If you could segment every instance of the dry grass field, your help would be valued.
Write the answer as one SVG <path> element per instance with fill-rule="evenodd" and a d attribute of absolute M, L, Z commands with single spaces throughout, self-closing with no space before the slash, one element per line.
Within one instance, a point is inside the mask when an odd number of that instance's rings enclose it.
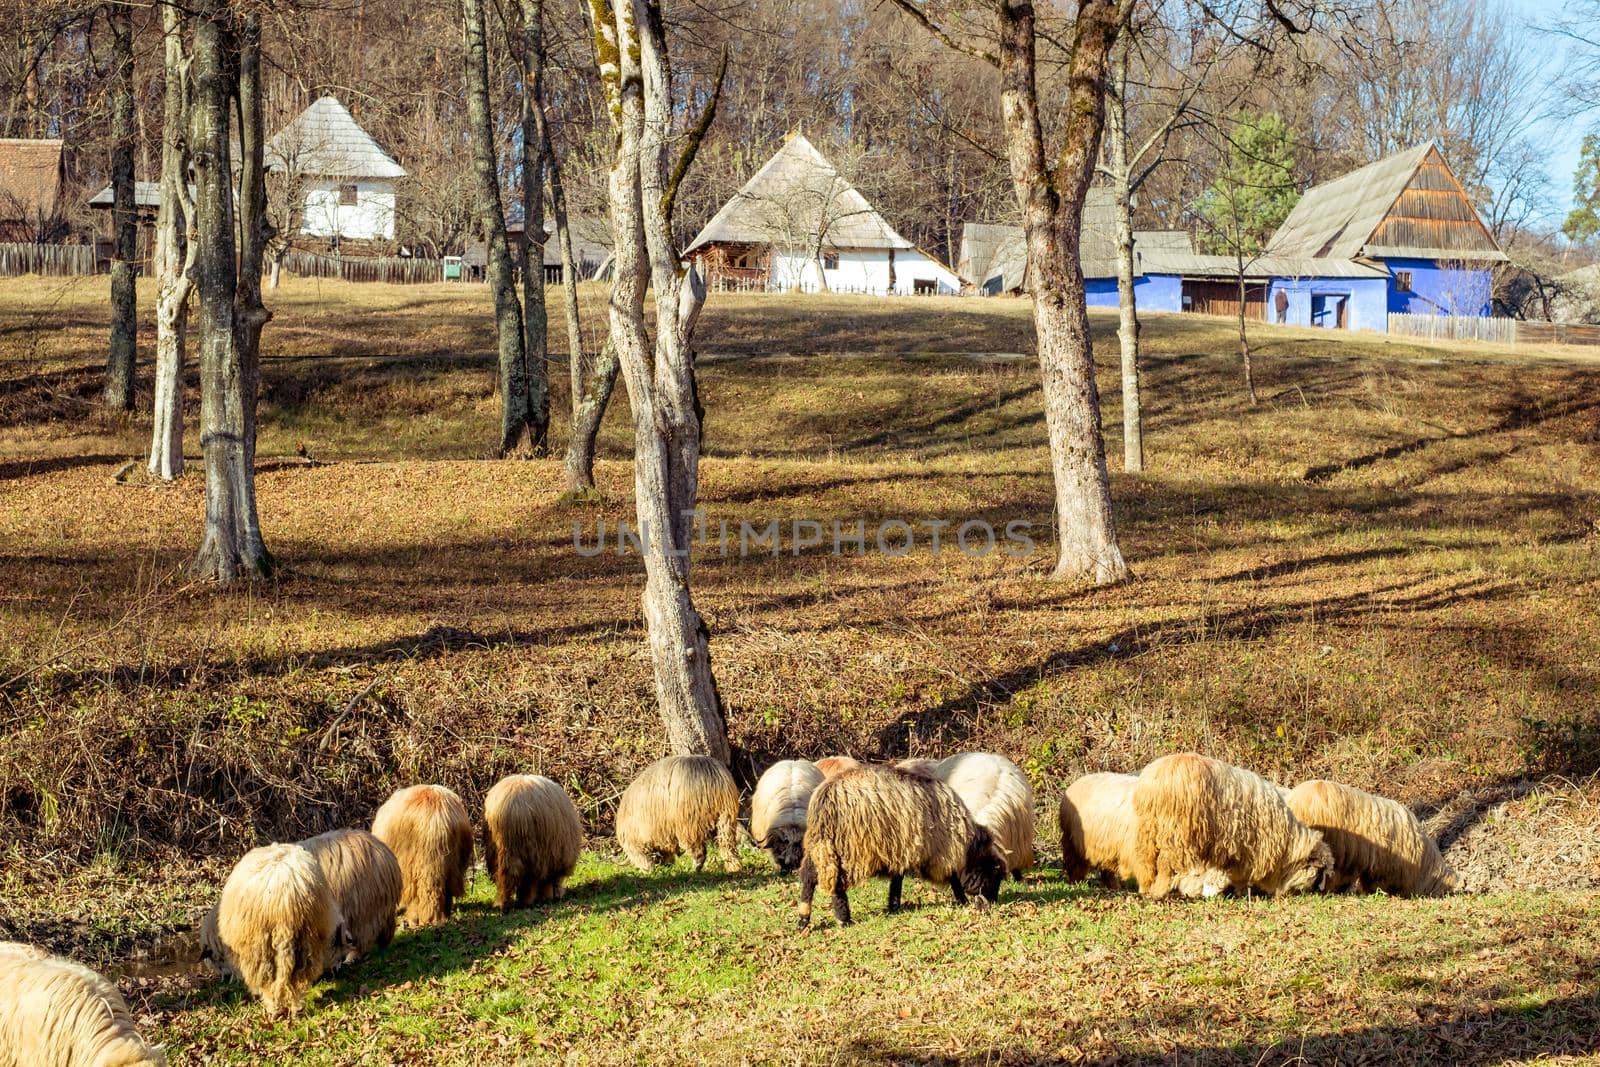
<path fill-rule="evenodd" d="M 1600 793 L 1589 780 L 1600 758 L 1600 361 L 1582 351 L 1436 345 L 1261 327 L 1254 337 L 1262 404 L 1246 404 L 1226 322 L 1168 315 L 1147 321 L 1147 474 L 1121 474 L 1113 319 L 1095 317 L 1117 517 L 1137 581 L 1105 591 L 1048 582 L 1051 495 L 1028 307 L 1014 300 L 715 297 L 702 318 L 703 500 L 710 526 L 800 521 L 916 525 L 917 544 L 903 556 L 808 547 L 745 556 L 702 545 L 695 584 L 743 773 L 778 757 L 1004 751 L 1028 771 L 1045 807 L 1083 770 L 1134 769 L 1167 750 L 1197 748 L 1285 781 L 1325 774 L 1398 797 L 1429 817 L 1477 895 L 1429 903 L 1339 899 L 1157 907 L 1040 875 L 982 918 L 932 905 L 892 920 L 867 888 L 857 929 L 790 935 L 790 887 L 771 876 L 638 878 L 615 867 L 606 835 L 621 786 L 662 748 L 638 610 L 638 556 L 579 553 L 573 539 L 632 516 L 626 400 L 620 390 L 602 439 L 601 505 L 564 505 L 559 460 L 489 461 L 496 421 L 486 293 L 470 286 L 389 287 L 292 280 L 268 298 L 258 490 L 266 541 L 286 569 L 270 586 L 221 592 L 185 581 L 203 510 L 199 475 L 162 487 L 116 484 L 112 473 L 146 447 L 149 401 L 126 423 L 96 406 L 107 319 L 102 280 L 0 279 L 0 936 L 29 936 L 117 970 L 184 929 L 244 846 L 362 822 L 396 784 L 443 780 L 475 803 L 502 772 L 538 769 L 568 785 L 595 834 L 571 902 L 546 915 L 493 916 L 481 878 L 464 919 L 324 985 L 306 1021 L 268 1028 L 232 988 L 154 978 L 136 997 L 179 1061 L 536 1062 L 561 1054 L 580 1062 L 1504 1062 L 1600 1052 L 1593 944 L 1600 933 Z M 1038 545 L 1023 556 L 931 551 L 927 522 L 1029 522 Z M 565 362 L 555 365 L 558 446 L 564 442 Z"/>

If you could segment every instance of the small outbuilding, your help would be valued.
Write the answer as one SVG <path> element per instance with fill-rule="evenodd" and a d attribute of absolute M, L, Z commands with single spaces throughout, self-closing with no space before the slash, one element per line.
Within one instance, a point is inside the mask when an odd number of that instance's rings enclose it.
<path fill-rule="evenodd" d="M 333 239 L 393 241 L 397 207 L 397 184 L 408 173 L 374 141 L 335 97 L 325 96 L 317 100 L 268 141 L 264 149 L 268 171 L 279 176 L 300 205 L 300 234 Z"/>
<path fill-rule="evenodd" d="M 59 139 L 0 138 L 0 242 L 50 241 L 59 238 L 62 228 L 61 194 L 65 181 L 63 141 Z"/>
<path fill-rule="evenodd" d="M 791 134 L 784 144 L 711 219 L 685 250 L 685 258 L 700 257 L 712 288 L 851 292 L 881 295 L 954 294 L 961 290 L 960 278 L 949 267 L 899 234 L 836 167 L 803 135 Z"/>

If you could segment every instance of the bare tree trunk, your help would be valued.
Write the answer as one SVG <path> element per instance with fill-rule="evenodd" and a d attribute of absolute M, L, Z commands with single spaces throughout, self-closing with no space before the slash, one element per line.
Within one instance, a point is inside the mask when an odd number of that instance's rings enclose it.
<path fill-rule="evenodd" d="M 1253 376 L 1252 360 L 1246 330 L 1246 307 L 1247 289 L 1244 258 L 1241 251 L 1238 256 L 1237 266 L 1238 270 L 1238 346 L 1242 361 L 1245 383 L 1249 402 L 1253 407 L 1258 401 Z"/>
<path fill-rule="evenodd" d="M 530 447 L 534 455 L 545 456 L 549 448 L 549 407 L 547 315 L 543 262 L 545 241 L 543 203 L 543 187 L 546 140 L 543 93 L 544 48 L 542 28 L 543 0 L 521 0 L 523 23 L 522 57 L 523 61 L 522 128 L 524 295 L 525 354 L 527 368 Z"/>
<path fill-rule="evenodd" d="M 112 180 L 114 249 L 110 275 L 112 316 L 108 353 L 105 404 L 112 411 L 133 410 L 137 331 L 136 287 L 137 221 L 135 198 L 134 155 L 136 138 L 134 68 L 131 7 L 123 3 L 107 4 L 105 13 L 112 40 L 112 69 L 110 84 L 111 126 L 111 176 Z"/>
<path fill-rule="evenodd" d="M 1109 0 L 1087 0 L 1079 7 L 1068 73 L 1069 90 L 1062 150 L 1053 170 L 1045 161 L 1036 83 L 1034 8 L 1025 0 L 1002 0 L 998 8 L 1002 109 L 1014 186 L 1022 213 L 1034 294 L 1034 317 L 1056 494 L 1058 552 L 1054 577 L 1110 584 L 1127 579 L 1129 572 L 1118 543 L 1105 458 L 1079 248 L 1082 208 L 1099 147 L 1107 56 L 1118 28 L 1118 10 Z"/>
<path fill-rule="evenodd" d="M 670 222 L 677 181 L 687 169 L 715 109 L 715 96 L 690 138 L 669 181 L 667 165 L 671 133 L 671 82 L 660 10 L 655 0 L 616 0 L 614 10 L 599 0 L 592 5 L 596 51 L 617 137 L 607 190 L 615 244 L 615 281 L 609 308 L 611 334 L 630 399 L 635 431 L 635 488 L 637 520 L 644 537 L 646 578 L 643 605 L 654 666 L 658 704 L 672 750 L 683 754 L 704 753 L 726 764 L 730 756 L 721 701 L 711 669 L 708 630 L 691 597 L 689 576 L 702 416 L 697 397 L 690 339 L 706 290 L 694 267 L 682 268 L 672 242 Z M 657 328 L 652 346 L 643 306 L 646 290 L 653 282 Z"/>
<path fill-rule="evenodd" d="M 161 197 L 157 220 L 156 270 L 159 286 L 156 313 L 156 357 L 152 439 L 148 470 L 153 477 L 164 480 L 176 479 L 183 472 L 183 377 L 185 357 L 185 322 L 193 286 L 192 271 L 196 246 L 192 203 L 188 188 L 188 156 L 184 126 L 187 120 L 187 64 L 182 37 L 185 16 L 174 0 L 164 0 L 161 9 L 164 43 L 164 72 L 165 88 L 160 185 Z M 183 223 L 187 246 L 180 253 L 179 220 Z"/>
<path fill-rule="evenodd" d="M 1118 334 L 1121 364 L 1124 470 L 1132 474 L 1144 471 L 1139 359 L 1139 339 L 1140 329 L 1135 296 L 1132 177 L 1128 153 L 1127 100 L 1128 70 L 1132 36 L 1126 32 L 1121 35 L 1113 57 L 1107 96 L 1107 138 L 1114 192 L 1117 203 L 1117 263 L 1119 322 Z"/>
<path fill-rule="evenodd" d="M 261 223 L 264 206 L 258 22 L 253 15 L 242 22 L 236 37 L 227 6 L 219 0 L 199 0 L 192 5 L 194 29 L 190 147 L 196 176 L 195 274 L 200 313 L 201 443 L 206 473 L 206 519 L 202 542 L 190 568 L 195 576 L 222 581 L 269 576 L 274 564 L 261 536 L 255 496 L 256 399 L 260 330 L 270 316 L 260 304 Z M 236 270 L 228 105 L 236 87 L 240 121 L 240 244 Z"/>
<path fill-rule="evenodd" d="M 488 281 L 494 300 L 498 341 L 499 383 L 502 416 L 498 456 L 530 453 L 533 443 L 523 319 L 515 288 L 514 271 L 509 251 L 497 169 L 493 121 L 489 98 L 487 44 L 483 0 L 463 0 L 466 43 L 466 82 L 469 126 L 480 223 L 486 240 Z"/>
<path fill-rule="evenodd" d="M 565 319 L 568 338 L 571 403 L 571 430 L 564 463 L 569 497 L 576 499 L 591 499 L 598 496 L 595 486 L 593 469 L 597 436 L 617 378 L 618 364 L 615 347 L 607 340 L 597 360 L 591 360 L 585 352 L 581 329 L 577 271 L 560 163 L 553 150 L 548 127 L 544 124 L 542 132 L 554 216 L 562 266 Z"/>

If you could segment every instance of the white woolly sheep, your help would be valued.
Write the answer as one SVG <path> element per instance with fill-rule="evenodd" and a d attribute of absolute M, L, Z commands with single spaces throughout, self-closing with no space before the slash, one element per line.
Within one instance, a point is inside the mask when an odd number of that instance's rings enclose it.
<path fill-rule="evenodd" d="M 1106 887 L 1114 887 L 1133 879 L 1136 823 L 1131 797 L 1139 776 L 1119 773 L 1091 773 L 1079 777 L 1070 786 L 1058 806 L 1064 876 L 1071 881 L 1081 881 L 1092 871 L 1099 871 Z"/>
<path fill-rule="evenodd" d="M 817 760 L 814 764 L 825 778 L 830 778 L 844 771 L 858 769 L 864 765 L 853 757 L 845 755 L 834 755 Z"/>
<path fill-rule="evenodd" d="M 935 766 L 934 775 L 951 787 L 967 806 L 975 821 L 989 831 L 1011 874 L 1020 881 L 1023 872 L 1035 865 L 1035 815 L 1033 790 L 1025 774 L 1010 760 L 994 753 L 970 752 L 947 757 Z"/>
<path fill-rule="evenodd" d="M 708 842 L 715 834 L 724 870 L 739 870 L 737 841 L 739 790 L 729 770 L 711 756 L 667 756 L 648 765 L 624 791 L 615 818 L 615 838 L 630 861 L 640 870 L 647 871 L 659 863 L 671 863 L 681 852 L 694 856 L 696 871 L 704 867 Z"/>
<path fill-rule="evenodd" d="M 800 928 L 809 925 L 814 895 L 819 886 L 831 897 L 835 919 L 843 926 L 852 922 L 847 889 L 877 875 L 889 876 L 888 912 L 900 910 L 903 877 L 910 872 L 936 884 L 948 884 L 958 905 L 971 897 L 984 904 L 995 901 L 1007 867 L 988 830 L 975 822 L 966 805 L 949 786 L 932 777 L 891 768 L 863 767 L 828 778 L 815 790 L 809 809 L 801 871 Z"/>
<path fill-rule="evenodd" d="M 1157 900 L 1175 891 L 1185 895 L 1212 895 L 1224 886 L 1239 890 L 1252 888 L 1274 895 L 1320 890 L 1333 866 L 1332 856 L 1321 835 L 1296 819 L 1277 787 L 1254 773 L 1192 752 L 1158 758 L 1145 768 L 1133 790 L 1136 836 L 1134 872 L 1142 893 Z"/>
<path fill-rule="evenodd" d="M 939 761 L 927 758 L 906 758 L 893 765 L 898 769 L 927 776 L 935 776 L 939 766 Z"/>
<path fill-rule="evenodd" d="M 807 818 L 807 809 L 812 793 L 825 778 L 813 763 L 801 760 L 784 760 L 774 764 L 759 779 L 751 801 L 750 833 L 757 845 L 769 851 L 781 871 L 788 872 L 797 869 L 803 857 L 803 840 Z"/>
<path fill-rule="evenodd" d="M 472 828 L 467 809 L 458 795 L 442 785 L 417 785 L 398 790 L 387 799 L 373 818 L 372 833 L 394 853 L 402 871 L 401 913 L 407 926 L 420 927 L 437 925 L 449 920 L 455 898 L 464 894 L 473 856 Z"/>
<path fill-rule="evenodd" d="M 0 943 L 0 1067 L 166 1067 L 166 1056 L 139 1035 L 125 1001 L 115 985 L 92 970 L 30 946 L 16 943 Z"/>
<path fill-rule="evenodd" d="M 1334 858 L 1334 872 L 1327 887 L 1331 893 L 1354 887 L 1370 892 L 1379 889 L 1396 896 L 1440 896 L 1454 890 L 1457 876 L 1411 810 L 1398 802 L 1328 780 L 1311 780 L 1296 787 L 1288 796 L 1288 805 L 1302 823 L 1322 833 Z"/>
<path fill-rule="evenodd" d="M 338 829 L 301 842 L 317 859 L 342 918 L 331 965 L 335 967 L 354 962 L 389 944 L 395 931 L 397 910 L 403 889 L 403 877 L 398 860 L 390 849 L 374 835 L 358 829 Z"/>
<path fill-rule="evenodd" d="M 235 866 L 224 885 L 217 907 L 205 920 L 202 931 L 203 957 L 214 958 L 225 971 L 238 977 L 262 1003 L 269 1017 L 298 1014 L 307 991 L 327 968 L 341 922 L 338 905 L 317 860 L 307 848 L 297 844 L 274 844 L 250 850 Z"/>
<path fill-rule="evenodd" d="M 560 899 L 582 849 L 584 834 L 580 813 L 564 789 L 550 778 L 534 774 L 521 774 L 504 777 L 486 794 L 482 838 L 485 867 L 495 881 L 498 905 L 503 913 L 514 907 L 526 907 L 531 901 L 546 902 Z"/>

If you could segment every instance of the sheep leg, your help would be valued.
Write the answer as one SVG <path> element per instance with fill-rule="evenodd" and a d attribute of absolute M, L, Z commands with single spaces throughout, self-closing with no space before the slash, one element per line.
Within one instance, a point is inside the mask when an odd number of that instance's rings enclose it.
<path fill-rule="evenodd" d="M 809 926 L 812 909 L 812 904 L 817 885 L 818 877 L 815 863 L 807 856 L 800 869 L 800 900 L 799 909 L 800 913 L 797 928 L 803 930 Z"/>
<path fill-rule="evenodd" d="M 535 886 L 534 874 L 531 870 L 523 872 L 517 888 L 517 904 L 519 908 L 527 908 L 534 898 Z"/>
<path fill-rule="evenodd" d="M 952 875 L 949 883 L 956 905 L 961 906 L 967 904 L 967 896 L 964 888 L 961 883 L 959 875 Z"/>
<path fill-rule="evenodd" d="M 852 925 L 853 922 L 842 870 L 836 880 L 832 900 L 833 911 L 837 924 L 842 927 Z"/>
<path fill-rule="evenodd" d="M 706 841 L 702 840 L 692 847 L 692 854 L 694 858 L 694 869 L 697 873 L 703 870 L 707 859 L 707 845 Z"/>
<path fill-rule="evenodd" d="M 895 914 L 902 910 L 902 901 L 903 875 L 895 875 L 890 877 L 886 912 L 889 914 Z"/>

